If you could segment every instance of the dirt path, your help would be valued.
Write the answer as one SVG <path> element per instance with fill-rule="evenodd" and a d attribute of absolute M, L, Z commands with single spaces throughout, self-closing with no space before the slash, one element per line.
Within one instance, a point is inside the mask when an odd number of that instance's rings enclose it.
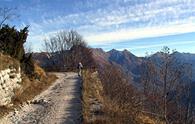
<path fill-rule="evenodd" d="M 5 119 L 0 122 L 4 123 L 25 124 L 80 124 L 82 119 L 81 114 L 81 108 L 82 110 L 81 103 L 81 82 L 78 77 L 76 73 L 70 73 L 57 73 L 56 74 L 59 78 L 51 87 L 42 93 L 33 100 L 33 103 L 27 104 L 21 107 L 21 109 L 9 114 Z"/>

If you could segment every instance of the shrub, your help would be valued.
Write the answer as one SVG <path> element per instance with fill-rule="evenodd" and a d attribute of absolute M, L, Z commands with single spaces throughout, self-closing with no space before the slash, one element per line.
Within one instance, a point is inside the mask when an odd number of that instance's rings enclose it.
<path fill-rule="evenodd" d="M 22 69 L 27 75 L 32 76 L 34 75 L 34 66 L 31 53 L 29 56 L 25 56 L 24 46 L 23 46 L 26 41 L 28 34 L 28 27 L 26 27 L 22 29 L 19 31 L 13 27 L 7 26 L 9 25 L 4 25 L 0 30 L 0 52 L 2 52 L 4 54 L 10 55 L 12 57 L 16 59 L 21 63 L 21 67 Z"/>

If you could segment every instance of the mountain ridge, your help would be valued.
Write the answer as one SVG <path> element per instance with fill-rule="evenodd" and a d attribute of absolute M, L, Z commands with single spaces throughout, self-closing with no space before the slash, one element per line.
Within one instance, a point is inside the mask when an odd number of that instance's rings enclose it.
<path fill-rule="evenodd" d="M 157 62 L 161 60 L 163 55 L 162 56 L 162 52 L 157 52 L 149 56 L 145 57 L 139 57 L 133 54 L 129 51 L 127 50 L 119 51 L 115 49 L 105 52 L 103 49 L 95 48 L 96 49 L 92 49 L 94 57 L 95 60 L 99 63 L 104 62 L 101 64 L 108 63 L 114 63 L 121 67 L 126 74 L 132 76 L 135 78 L 139 77 L 142 70 L 142 64 L 146 61 L 148 57 L 152 59 L 155 62 Z M 171 55 L 181 62 L 186 64 L 186 63 L 191 65 L 192 67 L 192 72 L 194 76 L 195 72 L 195 54 L 191 53 L 187 53 L 173 52 Z M 195 77 L 193 77 L 193 81 L 195 81 Z M 137 80 L 136 78 L 135 80 Z"/>

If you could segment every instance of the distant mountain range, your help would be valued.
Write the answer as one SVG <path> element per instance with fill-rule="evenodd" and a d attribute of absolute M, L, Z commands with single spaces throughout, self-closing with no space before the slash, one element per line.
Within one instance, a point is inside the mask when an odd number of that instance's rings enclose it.
<path fill-rule="evenodd" d="M 93 51 L 94 59 L 100 64 L 107 64 L 111 63 L 121 68 L 124 72 L 126 74 L 133 78 L 133 79 L 135 82 L 139 82 L 139 78 L 142 70 L 142 63 L 143 65 L 144 61 L 147 61 L 145 57 L 138 57 L 129 52 L 128 50 L 120 51 L 113 49 L 107 52 L 104 51 L 100 48 L 96 48 L 98 49 L 93 49 Z M 171 54 L 173 57 L 182 63 L 189 64 L 192 66 L 192 73 L 194 83 L 195 81 L 195 54 L 185 53 L 173 52 L 175 53 Z M 155 63 L 156 63 L 160 62 L 163 56 L 161 56 L 163 55 L 159 52 L 156 53 L 150 56 L 150 59 Z"/>

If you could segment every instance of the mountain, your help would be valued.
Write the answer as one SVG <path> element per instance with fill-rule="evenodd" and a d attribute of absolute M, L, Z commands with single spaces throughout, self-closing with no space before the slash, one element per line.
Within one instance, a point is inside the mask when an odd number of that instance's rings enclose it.
<path fill-rule="evenodd" d="M 42 67 L 48 66 L 47 65 L 49 62 L 49 56 L 47 52 L 42 52 L 40 53 L 33 53 L 33 55 L 32 56 L 36 63 L 40 65 Z"/>
<path fill-rule="evenodd" d="M 195 58 L 195 54 L 187 53 L 186 53 L 175 52 L 171 54 L 172 57 L 181 64 L 186 64 L 191 66 L 192 70 L 192 76 L 192 80 L 195 81 L 195 76 L 194 77 L 193 75 L 195 75 Z M 150 57 L 151 60 L 155 63 L 160 65 L 162 61 L 163 57 L 164 56 L 162 52 L 158 52 L 156 53 L 151 56 Z M 174 64 L 177 65 L 177 63 Z"/>
<path fill-rule="evenodd" d="M 108 65 L 109 63 L 109 59 L 108 61 L 109 55 L 107 52 L 103 51 L 103 49 L 99 48 L 96 48 L 92 49 L 92 51 L 93 57 L 97 64 L 102 65 Z"/>
<path fill-rule="evenodd" d="M 95 60 L 97 64 L 101 66 L 101 65 L 105 65 L 112 64 L 113 66 L 117 66 L 119 68 L 132 80 L 136 82 L 138 82 L 140 76 L 141 68 L 142 63 L 143 59 L 139 57 L 137 57 L 128 51 L 129 50 L 120 51 L 113 49 L 107 52 L 103 51 L 104 50 L 97 48 L 99 49 L 93 49 L 93 55 Z"/>
<path fill-rule="evenodd" d="M 126 50 L 122 51 L 118 51 L 114 49 L 112 50 L 107 52 L 109 55 L 109 61 L 113 62 L 121 66 L 124 72 L 129 75 L 133 77 L 134 79 L 134 80 L 140 77 L 141 68 L 142 62 L 143 60 L 141 58 L 137 57 L 128 51 Z"/>
<path fill-rule="evenodd" d="M 121 68 L 125 74 L 129 75 L 135 82 L 139 82 L 139 78 L 142 70 L 142 64 L 148 60 L 144 57 L 138 57 L 133 54 L 127 50 L 121 51 L 119 51 L 115 49 L 113 49 L 107 52 L 104 51 L 100 48 L 95 48 L 97 49 L 93 49 L 93 55 L 96 62 L 100 65 L 108 64 L 112 64 Z M 173 52 L 175 53 L 171 54 L 175 59 L 182 63 L 186 64 L 190 64 L 192 67 L 192 75 L 194 75 L 195 73 L 195 54 L 185 53 Z M 160 64 L 161 64 L 163 56 L 163 54 L 162 52 L 158 52 L 148 57 L 155 63 Z M 193 76 L 193 80 L 195 83 L 195 76 Z"/>
<path fill-rule="evenodd" d="M 190 64 L 192 68 L 192 77 L 194 82 L 195 80 L 195 54 L 187 53 L 182 53 L 176 52 L 172 55 L 175 56 L 180 62 Z"/>

